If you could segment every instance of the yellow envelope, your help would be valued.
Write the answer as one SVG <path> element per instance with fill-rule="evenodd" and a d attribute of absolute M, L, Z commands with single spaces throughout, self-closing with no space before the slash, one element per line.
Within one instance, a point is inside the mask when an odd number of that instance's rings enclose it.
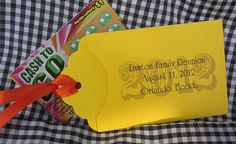
<path fill-rule="evenodd" d="M 120 129 L 143 124 L 154 123 L 162 123 L 226 114 L 228 111 L 228 107 L 224 50 L 224 42 L 222 24 L 221 20 L 201 22 L 194 23 L 129 30 L 107 33 L 100 33 L 86 36 L 81 39 L 78 52 L 74 53 L 69 60 L 68 67 L 62 72 L 81 82 L 82 86 L 79 92 L 69 97 L 64 98 L 65 102 L 73 106 L 77 114 L 81 117 L 87 119 L 91 128 L 99 132 Z"/>

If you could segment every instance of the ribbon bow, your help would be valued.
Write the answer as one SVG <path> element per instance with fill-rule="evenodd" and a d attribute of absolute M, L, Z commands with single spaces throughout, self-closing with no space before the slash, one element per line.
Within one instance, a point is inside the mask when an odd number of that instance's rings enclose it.
<path fill-rule="evenodd" d="M 61 97 L 65 97 L 73 94 L 76 93 L 81 86 L 81 84 L 70 77 L 66 75 L 59 75 L 56 79 L 49 83 L 42 83 L 31 85 L 25 85 L 19 88 L 11 89 L 3 91 L 0 91 L 0 104 L 5 104 L 10 102 L 14 102 L 9 106 L 4 110 L 5 111 L 0 112 L 0 128 L 1 128 L 6 124 L 20 111 L 30 104 L 42 97 L 47 95 L 51 93 L 55 93 L 57 95 Z"/>

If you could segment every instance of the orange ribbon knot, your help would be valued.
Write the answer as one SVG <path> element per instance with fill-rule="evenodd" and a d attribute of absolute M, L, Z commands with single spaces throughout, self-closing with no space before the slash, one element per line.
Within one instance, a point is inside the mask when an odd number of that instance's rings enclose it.
<path fill-rule="evenodd" d="M 57 95 L 61 97 L 64 97 L 69 96 L 77 92 L 78 90 L 81 86 L 81 84 L 70 77 L 66 75 L 59 75 L 56 79 L 49 83 L 42 83 L 31 85 L 25 85 L 19 88 L 11 89 L 3 91 L 0 91 L 0 104 L 5 104 L 10 102 L 14 102 L 9 106 L 4 110 L 5 111 L 0 112 L 0 128 L 1 128 L 6 124 L 20 111 L 30 104 L 42 97 L 47 95 L 51 93 L 55 93 Z"/>

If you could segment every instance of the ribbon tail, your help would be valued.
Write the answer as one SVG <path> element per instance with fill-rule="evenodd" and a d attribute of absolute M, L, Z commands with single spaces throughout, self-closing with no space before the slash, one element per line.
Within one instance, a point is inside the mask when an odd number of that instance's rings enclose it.
<path fill-rule="evenodd" d="M 38 84 L 34 85 L 33 89 L 27 88 L 27 86 L 15 89 L 13 93 L 11 93 L 14 96 L 10 96 L 12 97 L 6 100 L 5 98 L 5 103 L 6 101 L 8 102 L 13 99 L 15 100 L 15 102 L 6 108 L 4 111 L 0 112 L 0 128 L 1 128 L 11 120 L 17 113 L 23 109 L 28 105 L 42 97 L 51 93 L 57 89 L 58 87 L 57 85 L 49 83 L 46 83 L 42 84 Z M 0 95 L 4 95 L 4 91 L 0 93 L 2 94 Z M 8 93 L 8 94 L 4 96 L 8 96 L 10 93 Z M 19 95 L 20 93 L 20 97 L 15 95 Z"/>
<path fill-rule="evenodd" d="M 27 94 L 28 92 L 33 91 L 39 87 L 44 87 L 48 85 L 50 83 L 38 83 L 40 84 L 29 85 L 25 85 L 21 87 L 13 89 L 3 90 L 5 91 L 0 91 L 0 104 L 4 104 L 14 101 L 19 98 Z"/>

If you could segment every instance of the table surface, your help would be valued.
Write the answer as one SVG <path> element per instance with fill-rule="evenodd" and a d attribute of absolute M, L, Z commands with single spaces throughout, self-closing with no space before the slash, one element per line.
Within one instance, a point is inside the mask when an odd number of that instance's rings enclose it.
<path fill-rule="evenodd" d="M 108 2 L 121 18 L 128 29 L 176 24 L 207 20 L 219 19 L 223 19 L 224 25 L 225 54 L 226 60 L 228 96 L 229 96 L 229 112 L 227 115 L 173 123 L 157 125 L 148 125 L 122 130 L 103 133 L 98 133 L 90 129 L 86 121 L 76 116 L 66 123 L 61 123 L 54 120 L 44 109 L 41 105 L 36 102 L 30 105 L 13 118 L 10 123 L 0 130 L 0 143 L 71 143 L 114 143 L 118 142 L 135 143 L 168 143 L 223 142 L 236 142 L 236 45 L 236 1 L 230 0 L 227 2 L 221 2 L 216 0 L 206 1 L 198 1 L 194 2 L 189 0 L 184 1 L 176 0 L 141 0 L 143 1 L 134 0 L 130 1 L 110 0 Z M 82 1 L 61 0 L 57 1 L 50 0 L 34 1 L 29 0 L 19 1 L 8 0 L 6 1 L 0 1 L 0 88 L 1 90 L 15 87 L 15 83 L 10 80 L 8 74 L 18 66 L 33 52 L 54 33 L 60 28 L 78 12 L 90 2 L 88 0 Z M 6 106 L 1 105 L 0 110 L 3 110 Z"/>

